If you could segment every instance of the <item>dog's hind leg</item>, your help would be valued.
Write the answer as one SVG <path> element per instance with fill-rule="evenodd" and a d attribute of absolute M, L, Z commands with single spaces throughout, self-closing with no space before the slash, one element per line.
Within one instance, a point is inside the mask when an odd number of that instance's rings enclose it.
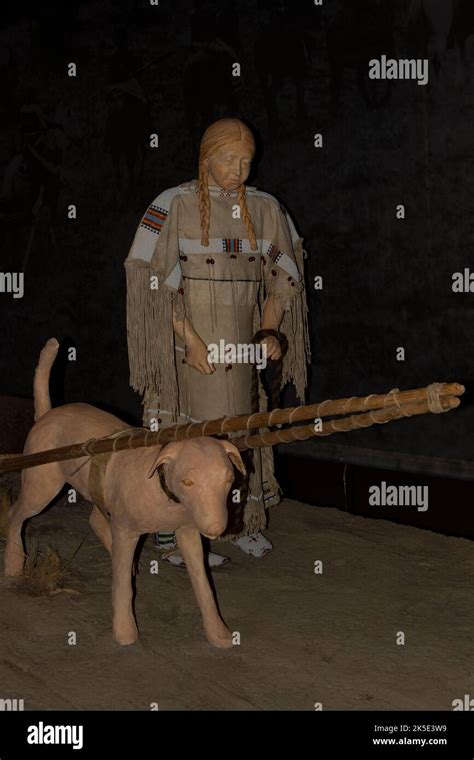
<path fill-rule="evenodd" d="M 112 535 L 109 522 L 101 511 L 94 504 L 89 520 L 90 525 L 101 542 L 111 555 L 112 550 Z"/>
<path fill-rule="evenodd" d="M 8 521 L 7 540 L 4 564 L 5 576 L 18 576 L 22 574 L 25 557 L 25 553 L 21 534 L 24 521 L 40 513 L 60 491 L 65 482 L 55 463 L 50 465 L 44 465 L 22 471 L 22 485 L 19 497 L 9 510 Z"/>

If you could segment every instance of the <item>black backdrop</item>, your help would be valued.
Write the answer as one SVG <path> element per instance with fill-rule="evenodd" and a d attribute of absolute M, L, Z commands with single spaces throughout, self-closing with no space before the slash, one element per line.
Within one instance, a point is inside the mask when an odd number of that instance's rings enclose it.
<path fill-rule="evenodd" d="M 472 146 L 474 104 L 472 72 L 474 17 L 471 0 L 440 0 L 439 14 L 429 19 L 420 0 L 337 0 L 287 2 L 195 2 L 190 0 L 102 2 L 9 2 L 0 47 L 3 78 L 1 163 L 3 172 L 1 272 L 25 272 L 24 298 L 1 292 L 0 394 L 31 396 L 33 370 L 41 346 L 50 335 L 77 349 L 77 360 L 58 362 L 53 383 L 55 402 L 86 400 L 138 421 L 140 401 L 129 387 L 125 329 L 125 287 L 123 263 L 142 212 L 159 192 L 196 176 L 198 139 L 206 125 L 225 114 L 243 117 L 256 133 L 260 151 L 249 182 L 278 197 L 291 212 L 309 253 L 306 275 L 313 353 L 308 401 L 423 386 L 435 381 L 460 381 L 467 389 L 460 410 L 441 416 L 432 415 L 331 438 L 331 445 L 401 453 L 423 471 L 443 471 L 442 459 L 452 473 L 472 476 L 472 343 L 474 293 L 452 293 L 452 274 L 474 265 Z M 397 58 L 430 56 L 429 85 L 421 86 L 415 81 L 370 81 L 367 61 L 383 54 Z M 144 170 L 135 185 L 123 174 L 127 159 L 139 173 L 139 146 L 144 146 Z M 311 441 L 304 450 L 321 454 L 328 442 Z M 158 133 L 159 147 L 148 147 L 148 134 Z M 405 347 L 405 362 L 396 361 L 396 347 Z M 68 219 L 68 204 L 77 206 L 77 219 Z M 323 277 L 323 290 L 312 288 L 316 275 Z M 405 206 L 405 220 L 395 217 L 398 204 Z M 231 76 L 234 62 L 241 64 L 240 78 Z M 291 387 L 284 394 L 285 405 L 294 402 Z M 77 76 L 68 77 L 67 65 L 77 65 Z M 323 147 L 313 146 L 316 133 L 322 134 Z M 466 64 L 459 52 L 466 36 Z M 122 163 L 120 189 L 117 162 Z"/>

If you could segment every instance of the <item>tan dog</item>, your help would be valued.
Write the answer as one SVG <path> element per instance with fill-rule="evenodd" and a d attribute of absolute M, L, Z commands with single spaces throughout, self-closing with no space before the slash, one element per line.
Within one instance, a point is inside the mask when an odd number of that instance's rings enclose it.
<path fill-rule="evenodd" d="M 233 463 L 245 476 L 246 472 L 238 449 L 228 441 L 205 437 L 162 445 L 118 451 L 111 454 L 103 480 L 102 492 L 109 519 L 94 504 L 90 519 L 91 526 L 112 557 L 113 579 L 112 585 L 113 633 L 115 640 L 122 645 L 132 644 L 139 637 L 132 607 L 132 562 L 139 535 L 161 531 L 176 531 L 178 546 L 184 558 L 202 616 L 204 629 L 209 643 L 223 648 L 232 647 L 232 635 L 220 617 L 206 574 L 200 533 L 213 540 L 225 530 L 228 518 L 226 502 L 234 477 Z M 42 350 L 34 381 L 35 423 L 28 436 L 24 450 L 28 454 L 109 435 L 130 427 L 115 416 L 87 404 L 77 403 L 52 409 L 49 394 L 49 374 L 59 348 L 56 339 L 50 339 Z M 68 482 L 87 500 L 92 501 L 89 480 L 91 461 L 82 458 L 46 464 L 23 470 L 21 491 L 18 499 L 10 508 L 5 563 L 5 576 L 17 576 L 22 574 L 25 557 L 21 534 L 24 521 L 42 511 Z M 163 491 L 157 469 L 165 479 Z"/>

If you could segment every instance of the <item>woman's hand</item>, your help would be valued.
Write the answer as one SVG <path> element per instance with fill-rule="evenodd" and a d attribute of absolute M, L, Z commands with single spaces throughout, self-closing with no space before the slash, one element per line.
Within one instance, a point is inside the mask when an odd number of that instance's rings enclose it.
<path fill-rule="evenodd" d="M 187 337 L 186 352 L 185 351 L 186 363 L 191 367 L 198 371 L 202 374 L 209 375 L 216 371 L 215 365 L 208 361 L 208 349 L 206 345 L 196 333 L 195 335 Z"/>
<path fill-rule="evenodd" d="M 273 336 L 268 336 L 259 342 L 263 345 L 265 344 L 267 348 L 266 351 L 266 358 L 268 359 L 277 360 L 281 358 L 282 353 L 280 344 L 277 338 Z"/>

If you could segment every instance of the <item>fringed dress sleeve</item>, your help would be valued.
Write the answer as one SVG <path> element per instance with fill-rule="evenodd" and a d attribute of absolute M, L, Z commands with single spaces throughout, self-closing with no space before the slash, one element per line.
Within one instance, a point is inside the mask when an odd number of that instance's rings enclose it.
<path fill-rule="evenodd" d="M 181 282 L 182 278 L 179 260 L 179 209 L 180 199 L 175 194 L 171 199 L 169 190 L 156 198 L 146 211 L 137 230 L 128 256 L 125 262 L 127 285 L 127 337 L 130 372 L 130 385 L 138 392 L 143 393 L 147 391 L 158 394 L 161 406 L 176 414 L 178 409 L 178 392 L 176 372 L 173 318 L 173 305 L 178 320 L 184 318 Z"/>
<path fill-rule="evenodd" d="M 308 327 L 308 309 L 304 279 L 304 262 L 303 239 L 299 236 L 287 211 L 273 198 L 268 204 L 268 209 L 264 216 L 263 227 L 263 247 L 262 252 L 265 262 L 264 271 L 266 296 L 272 296 L 281 302 L 284 308 L 284 315 L 279 329 L 288 338 L 288 351 L 283 362 L 282 386 L 289 381 L 294 382 L 298 397 L 304 401 L 307 378 L 307 365 L 311 360 L 311 356 Z"/>

